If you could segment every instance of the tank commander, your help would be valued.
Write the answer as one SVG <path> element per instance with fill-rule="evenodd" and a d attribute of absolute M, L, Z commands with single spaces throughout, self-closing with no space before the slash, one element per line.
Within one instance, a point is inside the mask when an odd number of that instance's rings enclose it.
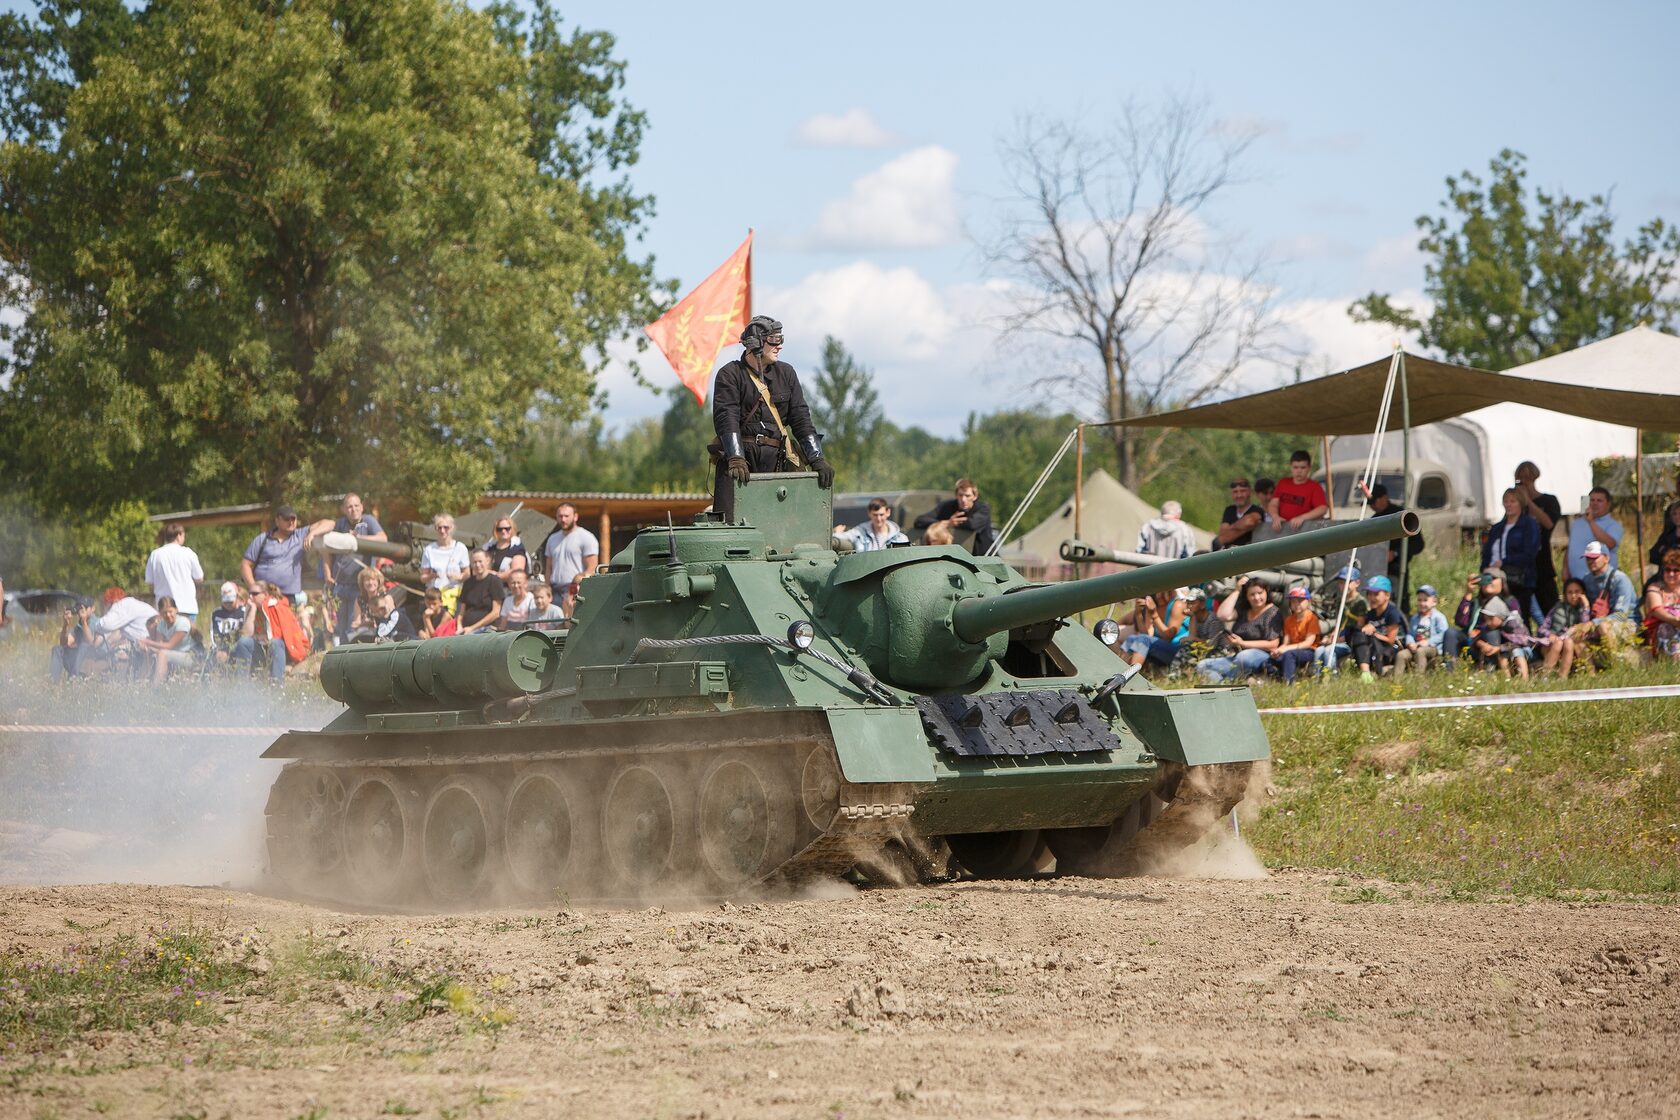
<path fill-rule="evenodd" d="M 713 391 L 713 417 L 717 440 L 711 449 L 718 464 L 714 509 L 728 517 L 733 515 L 733 487 L 724 484 L 725 474 L 737 485 L 747 485 L 753 473 L 797 471 L 796 458 L 817 474 L 819 485 L 826 489 L 833 485 L 834 471 L 822 454 L 820 443 L 794 367 L 778 360 L 784 339 L 781 322 L 765 316 L 754 317 L 741 333 L 742 356 L 719 369 Z"/>

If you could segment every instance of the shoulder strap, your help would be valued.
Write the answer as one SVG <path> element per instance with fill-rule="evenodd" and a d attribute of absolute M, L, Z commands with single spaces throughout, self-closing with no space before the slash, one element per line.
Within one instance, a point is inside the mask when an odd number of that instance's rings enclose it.
<path fill-rule="evenodd" d="M 781 417 L 772 399 L 766 383 L 752 367 L 743 361 L 743 365 L 751 378 L 782 438 L 785 454 L 790 461 L 794 460 L 795 454 L 791 438 Z"/>

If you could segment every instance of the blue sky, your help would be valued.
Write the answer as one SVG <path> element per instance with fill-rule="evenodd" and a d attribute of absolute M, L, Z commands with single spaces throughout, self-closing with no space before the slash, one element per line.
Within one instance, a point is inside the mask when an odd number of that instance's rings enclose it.
<path fill-rule="evenodd" d="M 1205 99 L 1212 115 L 1261 132 L 1248 158 L 1251 181 L 1229 192 L 1216 215 L 1222 229 L 1281 262 L 1273 274 L 1314 372 L 1386 354 L 1393 333 L 1348 323 L 1341 308 L 1369 289 L 1416 292 L 1422 280 L 1413 219 L 1439 204 L 1445 175 L 1485 164 L 1505 146 L 1528 155 L 1532 183 L 1582 196 L 1609 189 L 1625 229 L 1654 215 L 1680 220 L 1680 145 L 1672 139 L 1680 89 L 1673 53 L 1680 37 L 1680 8 L 1665 5 L 1417 4 L 1385 11 L 1368 6 L 1066 3 L 1037 10 L 1009 4 L 660 5 L 590 1 L 565 6 L 566 20 L 611 31 L 628 66 L 627 97 L 651 118 L 635 184 L 659 200 L 644 244 L 685 290 L 721 262 L 750 226 L 759 230 L 757 310 L 786 320 L 789 361 L 809 369 L 823 333 L 837 333 L 872 369 L 894 418 L 951 435 L 969 411 L 1030 401 L 1028 362 L 997 352 L 974 306 L 986 273 L 961 228 L 985 225 L 1005 189 L 997 142 L 1021 113 L 1102 123 L 1123 100 L 1187 90 Z M 616 373 L 606 379 L 614 423 L 658 411 L 663 403 Z M 812 143 L 817 118 L 849 115 L 854 135 L 877 130 L 878 146 Z M 932 220 L 934 244 L 904 245 L 905 211 Z M 643 366 L 656 381 L 670 376 L 656 353 Z"/>

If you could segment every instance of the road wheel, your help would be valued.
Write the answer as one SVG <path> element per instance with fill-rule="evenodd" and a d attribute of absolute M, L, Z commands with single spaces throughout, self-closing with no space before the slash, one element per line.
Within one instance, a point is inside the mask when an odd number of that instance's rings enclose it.
<path fill-rule="evenodd" d="M 506 860 L 512 888 L 525 900 L 548 902 L 583 892 L 589 886 L 588 877 L 596 870 L 599 842 L 591 796 L 577 779 L 577 773 L 561 766 L 541 765 L 520 770 L 508 792 L 504 822 Z"/>
<path fill-rule="evenodd" d="M 425 808 L 423 831 L 423 869 L 426 883 L 434 900 L 445 905 L 461 905 L 482 897 L 490 890 L 503 846 L 503 793 L 485 776 L 466 774 L 448 778 L 433 790 Z"/>
<path fill-rule="evenodd" d="M 424 801 L 418 787 L 390 770 L 379 769 L 363 772 L 353 783 L 346 798 L 342 832 L 345 865 L 355 899 L 378 904 L 410 901 L 418 893 L 422 855 L 421 841 Z"/>

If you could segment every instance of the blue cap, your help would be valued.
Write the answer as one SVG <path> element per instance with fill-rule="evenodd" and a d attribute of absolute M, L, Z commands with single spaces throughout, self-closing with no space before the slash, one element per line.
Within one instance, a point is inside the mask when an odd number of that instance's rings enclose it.
<path fill-rule="evenodd" d="M 1392 593 L 1392 583 L 1386 575 L 1377 574 L 1366 580 L 1365 587 L 1366 591 L 1379 591 Z"/>
<path fill-rule="evenodd" d="M 1358 569 L 1354 566 L 1350 564 L 1339 571 L 1335 578 L 1345 580 L 1352 582 L 1357 582 L 1360 578 Z"/>

